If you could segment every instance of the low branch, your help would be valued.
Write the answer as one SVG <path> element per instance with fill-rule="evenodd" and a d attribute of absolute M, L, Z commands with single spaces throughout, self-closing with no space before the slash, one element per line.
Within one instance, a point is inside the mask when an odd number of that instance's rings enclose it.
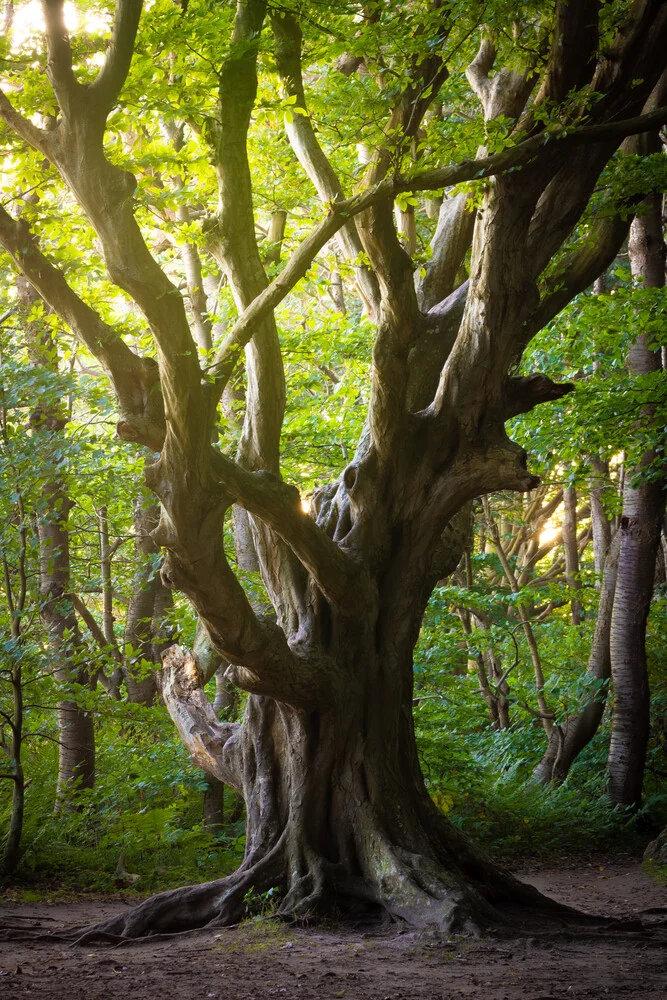
<path fill-rule="evenodd" d="M 207 773 L 229 785 L 242 794 L 243 782 L 242 726 L 234 723 L 223 723 L 218 720 L 201 686 L 201 675 L 195 655 L 174 644 L 164 653 L 162 670 L 156 673 L 156 680 L 165 704 L 194 763 Z"/>
<path fill-rule="evenodd" d="M 555 383 L 544 374 L 538 373 L 528 376 L 508 377 L 505 383 L 505 420 L 522 413 L 529 412 L 537 405 L 557 400 L 574 391 L 575 387 L 573 383 Z"/>

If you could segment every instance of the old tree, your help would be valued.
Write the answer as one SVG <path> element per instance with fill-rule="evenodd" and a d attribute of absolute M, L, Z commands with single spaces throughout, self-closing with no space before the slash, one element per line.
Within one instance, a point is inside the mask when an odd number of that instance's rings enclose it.
<path fill-rule="evenodd" d="M 196 763 L 243 794 L 247 808 L 247 847 L 241 869 L 220 881 L 161 894 L 104 926 L 109 933 L 131 935 L 237 921 L 248 893 L 280 889 L 280 912 L 302 916 L 361 907 L 452 929 L 483 925 L 508 904 L 538 905 L 539 897 L 484 861 L 429 800 L 420 771 L 412 723 L 413 649 L 432 587 L 458 563 L 466 533 L 456 514 L 473 498 L 498 490 L 527 491 L 536 485 L 524 452 L 506 435 L 505 421 L 569 391 L 536 372 L 517 373 L 522 353 L 533 336 L 608 266 L 624 243 L 634 209 L 645 195 L 641 159 L 667 115 L 661 81 L 667 49 L 667 5 L 656 0 L 506 4 L 429 0 L 407 3 L 288 3 L 154 0 L 141 17 L 141 0 L 118 0 L 112 18 L 102 5 L 80 7 L 80 32 L 69 25 L 62 0 L 43 0 L 43 34 L 7 52 L 0 108 L 5 148 L 13 150 L 17 189 L 0 214 L 0 239 L 15 267 L 104 369 L 118 397 L 118 436 L 147 450 L 146 481 L 162 506 L 154 541 L 163 549 L 162 581 L 188 595 L 216 650 L 230 662 L 226 677 L 249 694 L 243 724 L 220 724 L 203 692 L 196 657 L 173 646 L 165 656 L 162 695 Z M 303 280 L 321 251 L 341 264 L 332 293 L 341 312 L 353 278 L 367 327 L 374 330 L 363 431 L 336 479 L 318 488 L 309 507 L 281 473 L 281 436 L 286 390 L 275 309 Z M 59 198 L 80 221 L 85 260 L 40 228 Z M 250 600 L 231 565 L 256 558 L 273 612 Z M 203 269 L 232 297 L 237 314 L 221 325 L 213 296 L 204 294 Z M 221 412 L 233 397 L 243 425 L 236 449 Z M 223 524 L 233 510 L 238 562 L 225 549 Z M 298 237 L 280 266 L 286 215 Z"/>

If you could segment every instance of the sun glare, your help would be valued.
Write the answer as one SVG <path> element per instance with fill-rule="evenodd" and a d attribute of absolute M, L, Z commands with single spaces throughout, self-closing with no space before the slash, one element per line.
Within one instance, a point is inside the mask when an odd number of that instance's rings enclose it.
<path fill-rule="evenodd" d="M 559 527 L 548 524 L 541 533 L 539 537 L 540 545 L 547 545 L 556 539 L 559 533 L 560 529 Z"/>
<path fill-rule="evenodd" d="M 44 33 L 44 19 L 40 0 L 30 0 L 18 7 L 14 15 L 11 34 L 12 42 L 11 48 L 13 52 L 17 52 L 27 46 L 35 36 Z M 108 15 L 91 11 L 81 12 L 71 0 L 66 0 L 64 7 L 65 26 L 70 34 L 83 30 L 93 33 L 100 33 L 108 30 L 110 21 Z"/>

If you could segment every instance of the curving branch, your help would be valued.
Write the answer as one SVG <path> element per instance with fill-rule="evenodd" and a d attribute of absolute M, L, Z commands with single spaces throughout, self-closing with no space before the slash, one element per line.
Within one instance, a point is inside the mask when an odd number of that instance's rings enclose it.
<path fill-rule="evenodd" d="M 243 773 L 242 726 L 236 723 L 220 722 L 202 688 L 202 675 L 195 655 L 175 644 L 165 651 L 163 658 L 163 667 L 156 675 L 156 681 L 165 704 L 194 763 L 206 772 L 243 794 Z"/>
<path fill-rule="evenodd" d="M 109 75 L 105 77 L 103 68 L 100 89 L 102 103 L 90 99 L 89 89 L 78 82 L 72 66 L 72 53 L 64 21 L 62 0 L 44 0 L 48 54 L 47 72 L 62 111 L 62 116 L 41 148 L 58 170 L 81 206 L 100 239 L 111 279 L 137 302 L 147 319 L 158 346 L 161 381 L 169 434 L 195 455 L 201 454 L 208 444 L 211 416 L 202 386 L 196 348 L 189 329 L 182 297 L 154 259 L 147 247 L 135 218 L 132 198 L 136 185 L 135 177 L 107 161 L 103 147 L 104 125 L 112 93 L 120 89 L 129 67 L 139 11 L 135 0 L 120 0 L 109 53 Z"/>
<path fill-rule="evenodd" d="M 17 268 L 32 285 L 42 298 L 68 326 L 105 369 L 116 391 L 119 407 L 118 433 L 121 437 L 145 445 L 155 451 L 161 450 L 165 432 L 165 421 L 156 363 L 152 359 L 139 357 L 131 350 L 114 329 L 108 326 L 94 309 L 85 303 L 69 285 L 61 271 L 40 252 L 37 240 L 25 221 L 13 219 L 4 209 L 0 207 L 0 243 L 12 259 Z"/>
<path fill-rule="evenodd" d="M 325 204 L 343 199 L 344 195 L 341 183 L 318 141 L 308 114 L 302 75 L 301 51 L 302 33 L 299 24 L 291 14 L 276 10 L 271 16 L 275 45 L 276 64 L 285 94 L 294 100 L 293 106 L 297 113 L 285 117 L 285 128 L 291 145 L 301 165 L 316 189 L 321 201 Z M 356 278 L 362 297 L 372 314 L 377 314 L 379 291 L 375 275 L 367 266 L 356 266 Z M 347 261 L 355 262 L 363 250 L 355 222 L 349 221 L 340 230 L 336 238 Z"/>
<path fill-rule="evenodd" d="M 88 89 L 89 94 L 98 102 L 105 114 L 114 106 L 129 71 L 134 49 L 134 44 L 142 8 L 142 0 L 116 0 L 113 27 L 104 62 L 95 80 Z"/>
<path fill-rule="evenodd" d="M 588 288 L 596 278 L 608 268 L 619 252 L 627 236 L 632 216 L 625 218 L 617 216 L 612 218 L 601 218 L 592 224 L 589 238 L 584 246 L 567 254 L 554 274 L 550 275 L 544 284 L 541 299 L 526 328 L 526 334 L 528 338 L 532 336 L 558 314 L 573 297 Z"/>
<path fill-rule="evenodd" d="M 409 177 L 398 176 L 382 180 L 350 198 L 330 204 L 328 215 L 302 243 L 276 278 L 258 294 L 241 314 L 226 337 L 207 375 L 215 381 L 215 390 L 220 396 L 242 356 L 242 350 L 252 337 L 256 327 L 289 293 L 304 275 L 322 248 L 352 217 L 364 212 L 380 200 L 389 200 L 399 193 L 435 190 L 472 180 L 479 180 L 523 166 L 539 156 L 549 154 L 554 146 L 565 147 L 611 137 L 619 139 L 631 134 L 637 134 L 657 125 L 667 123 L 667 107 L 646 115 L 607 124 L 587 127 L 571 132 L 566 130 L 550 139 L 539 134 L 498 153 L 478 159 L 412 173 Z"/>
<path fill-rule="evenodd" d="M 218 480 L 237 503 L 274 530 L 286 542 L 326 596 L 340 607 L 353 609 L 368 591 L 369 583 L 365 570 L 340 548 L 311 517 L 301 509 L 299 490 L 267 472 L 250 472 L 217 451 L 213 451 L 212 468 Z"/>
<path fill-rule="evenodd" d="M 36 126 L 16 110 L 4 92 L 0 90 L 0 118 L 21 138 L 34 149 L 46 155 L 49 143 L 49 133 Z"/>
<path fill-rule="evenodd" d="M 227 275 L 239 312 L 249 307 L 267 286 L 267 278 L 256 241 L 252 186 L 247 146 L 248 129 L 257 91 L 257 53 L 266 11 L 264 0 L 238 0 L 229 53 L 220 70 L 216 119 L 210 130 L 218 182 L 219 207 L 210 248 Z M 282 358 L 275 320 L 269 307 L 244 341 L 247 385 L 246 410 L 238 456 L 240 463 L 251 468 L 264 468 L 277 473 L 279 468 L 280 435 L 284 413 L 285 389 Z"/>

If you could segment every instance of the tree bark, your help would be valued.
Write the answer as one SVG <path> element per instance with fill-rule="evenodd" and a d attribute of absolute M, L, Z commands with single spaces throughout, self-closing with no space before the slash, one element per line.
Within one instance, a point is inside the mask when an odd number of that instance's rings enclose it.
<path fill-rule="evenodd" d="M 59 400 L 50 399 L 37 406 L 30 415 L 31 426 L 43 449 L 42 480 L 42 505 L 35 518 L 38 542 L 40 615 L 46 629 L 56 677 L 64 693 L 74 685 L 92 688 L 95 682 L 81 659 L 84 649 L 71 599 L 68 516 L 71 504 L 62 481 L 61 460 L 55 456 L 62 445 L 58 438 L 63 435 L 66 422 Z M 66 695 L 57 705 L 59 751 L 56 808 L 77 809 L 72 793 L 79 789 L 93 787 L 95 780 L 95 741 L 93 715 L 78 705 L 75 694 Z M 53 373 L 58 371 L 58 356 L 48 326 L 27 319 L 27 338 L 32 364 Z M 19 300 L 26 311 L 38 300 L 37 293 L 20 277 L 18 283 Z"/>
<path fill-rule="evenodd" d="M 665 506 L 664 481 L 646 477 L 646 469 L 656 456 L 651 450 L 642 456 L 636 468 L 626 475 L 620 529 L 621 543 L 616 594 L 611 625 L 610 643 L 614 698 L 611 738 L 607 765 L 609 794 L 613 802 L 638 808 L 641 801 L 646 749 L 648 743 L 650 698 L 646 654 L 646 626 L 653 592 L 656 560 Z M 665 247 L 662 230 L 661 197 L 657 194 L 646 200 L 642 213 L 632 221 L 629 247 L 630 261 L 634 279 L 645 288 L 665 286 Z M 628 350 L 627 365 L 629 372 L 639 376 L 661 370 L 661 354 L 652 347 L 646 334 L 640 334 Z M 643 416 L 648 420 L 653 416 L 648 409 Z"/>
<path fill-rule="evenodd" d="M 611 621 L 616 585 L 620 537 L 616 536 L 608 553 L 602 577 L 596 625 L 588 661 L 586 676 L 595 682 L 596 688 L 595 693 L 580 711 L 572 714 L 552 731 L 547 749 L 533 773 L 534 780 L 545 784 L 551 782 L 559 784 L 565 780 L 576 757 L 595 735 L 602 719 L 607 698 L 607 684 L 611 675 L 610 638 Z"/>
<path fill-rule="evenodd" d="M 157 670 L 160 663 L 160 643 L 156 646 L 155 637 L 159 636 L 160 620 L 165 609 L 171 602 L 170 592 L 163 586 L 157 566 L 151 562 L 150 556 L 157 558 L 160 550 L 149 534 L 158 526 L 159 510 L 156 504 L 135 503 L 134 516 L 135 546 L 138 562 L 133 582 L 133 588 L 127 611 L 124 635 L 125 655 L 126 661 L 131 649 L 131 662 L 124 663 L 123 670 L 128 700 L 137 704 L 152 705 L 156 692 L 154 676 L 146 664 L 154 663 Z M 163 638 L 161 646 L 169 645 Z"/>
<path fill-rule="evenodd" d="M 168 652 L 161 677 L 162 695 L 195 762 L 242 793 L 247 805 L 246 850 L 243 865 L 233 876 L 199 887 L 162 894 L 98 928 L 102 932 L 136 937 L 150 930 L 164 932 L 207 923 L 210 927 L 238 920 L 247 912 L 244 898 L 251 887 L 256 895 L 273 888 L 279 890 L 279 913 L 304 919 L 332 911 L 331 907 L 358 914 L 387 912 L 418 927 L 433 922 L 448 930 L 471 931 L 499 919 L 496 908 L 511 900 L 541 906 L 538 895 L 482 859 L 431 802 L 421 781 L 409 707 L 398 708 L 388 689 L 407 685 L 396 676 L 396 660 L 389 670 L 385 657 L 394 643 L 387 634 L 373 660 L 372 679 L 340 676 L 333 684 L 327 706 L 308 714 L 264 697 L 250 696 L 243 726 L 218 722 L 202 690 L 196 660 L 175 646 Z M 349 645 L 355 633 L 346 633 L 347 663 L 353 663 L 372 636 L 356 634 L 354 651 Z"/>
<path fill-rule="evenodd" d="M 570 603 L 571 607 L 571 620 L 574 625 L 580 624 L 582 620 L 582 608 L 580 599 L 576 596 L 576 591 L 581 589 L 581 582 L 579 578 L 579 557 L 577 541 L 577 495 L 575 486 L 566 486 L 563 491 L 564 514 L 562 532 L 565 561 L 565 577 L 568 588 L 572 594 Z"/>
<path fill-rule="evenodd" d="M 611 524 L 604 506 L 603 497 L 605 490 L 611 489 L 608 464 L 595 456 L 590 459 L 593 473 L 589 481 L 590 487 L 590 501 L 596 583 L 599 588 L 606 557 L 611 543 Z"/>
<path fill-rule="evenodd" d="M 211 829 L 220 829 L 224 824 L 225 815 L 224 810 L 224 782 L 207 774 L 203 800 L 203 819 L 204 827 Z"/>

